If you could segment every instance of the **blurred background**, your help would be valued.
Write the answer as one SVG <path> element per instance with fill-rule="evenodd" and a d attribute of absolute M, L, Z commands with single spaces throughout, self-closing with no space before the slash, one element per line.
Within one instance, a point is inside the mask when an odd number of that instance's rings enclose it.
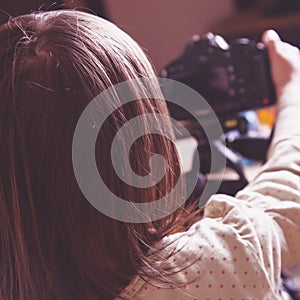
<path fill-rule="evenodd" d="M 0 23 L 4 23 L 9 16 L 14 16 L 36 10 L 52 10 L 60 8 L 77 8 L 89 11 L 108 19 L 116 24 L 132 36 L 142 46 L 158 72 L 173 59 L 178 57 L 193 34 L 202 34 L 210 31 L 224 35 L 229 40 L 240 37 L 248 37 L 259 40 L 264 29 L 271 28 L 277 29 L 284 39 L 300 47 L 300 0 L 196 0 L 182 1 L 166 0 L 162 1 L 158 0 L 147 1 L 133 0 L 67 0 L 63 1 L 35 0 L 0 0 Z"/>

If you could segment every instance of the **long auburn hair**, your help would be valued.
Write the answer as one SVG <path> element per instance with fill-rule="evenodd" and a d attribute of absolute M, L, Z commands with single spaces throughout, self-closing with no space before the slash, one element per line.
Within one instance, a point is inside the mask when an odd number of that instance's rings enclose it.
<path fill-rule="evenodd" d="M 76 11 L 63 10 L 52 12 L 37 12 L 10 19 L 8 23 L 0 27 L 0 223 L 0 299 L 112 299 L 126 286 L 135 275 L 154 277 L 160 272 L 159 265 L 147 260 L 147 252 L 163 237 L 188 223 L 192 214 L 181 208 L 161 220 L 144 224 L 125 223 L 112 219 L 97 211 L 84 197 L 77 184 L 72 167 L 72 138 L 78 118 L 88 103 L 104 89 L 122 81 L 143 77 L 155 77 L 152 67 L 139 46 L 125 33 L 109 22 L 93 15 Z M 111 166 L 109 145 L 119 128 L 129 119 L 148 112 L 168 114 L 164 101 L 147 100 L 135 101 L 115 111 L 103 126 L 97 139 L 96 156 L 99 171 L 105 178 L 111 190 L 131 201 L 150 202 L 169 192 L 179 178 L 180 166 L 175 147 L 171 141 L 156 135 L 145 135 L 131 149 L 131 166 L 137 173 L 143 175 L 149 169 L 140 162 L 147 162 L 153 153 L 161 153 L 169 164 L 164 177 L 157 185 L 147 189 L 134 189 L 118 180 Z M 156 99 L 162 99 L 158 85 L 151 88 Z M 156 126 L 163 131 L 171 130 L 171 126 L 157 122 Z"/>

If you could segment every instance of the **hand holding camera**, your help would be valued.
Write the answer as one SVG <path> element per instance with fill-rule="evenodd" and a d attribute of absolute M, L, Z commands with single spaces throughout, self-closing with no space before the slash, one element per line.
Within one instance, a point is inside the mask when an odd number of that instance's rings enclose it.
<path fill-rule="evenodd" d="M 267 30 L 263 35 L 262 39 L 264 43 L 268 50 L 269 57 L 271 65 L 271 72 L 273 81 L 276 89 L 277 95 L 279 98 L 286 90 L 293 89 L 298 89 L 300 86 L 300 54 L 298 48 L 282 41 L 278 35 L 274 30 Z"/>

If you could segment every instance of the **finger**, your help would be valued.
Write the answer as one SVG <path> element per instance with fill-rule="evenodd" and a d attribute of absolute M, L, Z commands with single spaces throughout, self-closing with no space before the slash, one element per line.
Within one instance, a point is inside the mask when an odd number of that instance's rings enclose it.
<path fill-rule="evenodd" d="M 282 41 L 281 40 L 277 32 L 273 30 L 268 30 L 264 32 L 262 38 L 263 43 L 268 47 L 269 46 L 271 46 L 276 43 L 280 41 Z"/>
<path fill-rule="evenodd" d="M 271 62 L 275 60 L 278 55 L 278 54 L 282 52 L 281 50 L 283 42 L 281 42 L 281 40 L 279 36 L 276 31 L 272 30 L 268 30 L 263 33 L 262 40 L 268 50 L 268 55 L 271 61 Z"/>

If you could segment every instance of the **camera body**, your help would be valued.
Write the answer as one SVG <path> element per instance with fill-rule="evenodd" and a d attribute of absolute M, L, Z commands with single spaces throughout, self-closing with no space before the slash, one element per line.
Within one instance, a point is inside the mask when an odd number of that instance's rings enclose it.
<path fill-rule="evenodd" d="M 244 38 L 238 39 L 229 45 L 223 37 L 209 33 L 203 39 L 197 35 L 193 37 L 180 57 L 169 64 L 161 72 L 161 77 L 172 79 L 185 84 L 189 86 L 201 94 L 210 105 L 219 118 L 224 118 L 236 116 L 239 112 L 261 108 L 270 105 L 275 104 L 275 95 L 274 88 L 271 77 L 267 52 L 263 44 Z M 189 114 L 178 106 L 168 102 L 170 112 L 173 117 L 178 120 L 182 120 L 189 119 Z M 195 113 L 201 115 L 203 114 L 195 102 Z"/>

